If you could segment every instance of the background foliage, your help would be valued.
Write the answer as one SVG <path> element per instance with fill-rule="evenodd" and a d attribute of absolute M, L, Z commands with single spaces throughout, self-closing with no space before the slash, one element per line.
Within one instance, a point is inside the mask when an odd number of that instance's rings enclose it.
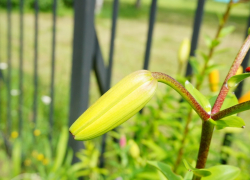
<path fill-rule="evenodd" d="M 22 177 L 44 179 L 75 179 L 80 176 L 86 176 L 90 179 L 164 179 L 159 172 L 155 171 L 151 166 L 146 165 L 146 160 L 155 160 L 163 162 L 173 167 L 176 159 L 176 153 L 180 147 L 184 128 L 189 108 L 186 102 L 180 102 L 180 97 L 172 90 L 159 84 L 160 89 L 155 97 L 145 108 L 143 114 L 139 114 L 113 132 L 108 132 L 108 143 L 105 155 L 106 164 L 105 168 L 99 168 L 100 137 L 86 143 L 86 148 L 77 154 L 81 162 L 70 166 L 73 155 L 71 151 L 66 151 L 68 138 L 67 126 L 68 122 L 69 86 L 71 59 L 71 52 L 73 20 L 73 11 L 70 7 L 72 2 L 67 0 L 59 1 L 57 33 L 56 89 L 54 123 L 51 143 L 49 139 L 49 127 L 48 123 L 49 107 L 43 97 L 48 96 L 49 92 L 50 59 L 51 25 L 51 16 L 50 11 L 53 1 L 44 0 L 40 1 L 40 10 L 47 12 L 39 14 L 39 101 L 38 122 L 36 127 L 32 121 L 32 95 L 33 91 L 32 82 L 33 55 L 30 51 L 33 47 L 33 40 L 34 34 L 33 27 L 34 18 L 33 14 L 34 0 L 26 0 L 25 24 L 24 83 L 24 125 L 21 136 L 15 133 L 18 129 L 18 93 L 12 93 L 12 114 L 13 122 L 11 133 L 6 131 L 6 91 L 5 82 L 0 82 L 1 105 L 0 124 L 1 132 L 0 137 L 0 159 L 1 179 L 17 179 Z M 178 67 L 177 52 L 182 40 L 187 37 L 191 37 L 194 11 L 196 7 L 196 1 L 192 0 L 165 1 L 159 1 L 150 66 L 150 71 L 160 71 L 177 78 Z M 115 52 L 112 85 L 131 72 L 141 69 L 145 47 L 150 0 L 144 0 L 140 9 L 135 8 L 135 1 L 120 1 L 119 16 Z M 250 179 L 248 170 L 250 165 L 248 141 L 250 136 L 248 132 L 249 122 L 247 121 L 250 112 L 240 114 L 246 121 L 246 131 L 236 133 L 233 137 L 233 148 L 221 147 L 224 131 L 215 131 L 207 167 L 220 163 L 220 150 L 224 151 L 230 154 L 229 164 L 237 166 L 242 170 L 239 179 Z M 218 47 L 223 53 L 218 52 L 213 61 L 222 65 L 225 69 L 220 69 L 220 84 L 229 68 L 228 61 L 232 62 L 243 40 L 249 9 L 249 5 L 239 5 L 233 9 L 227 25 L 232 25 L 236 28 L 233 33 L 225 37 Z M 199 46 L 200 51 L 207 51 L 206 37 L 213 37 L 218 25 L 218 19 L 226 8 L 226 4 L 207 1 Z M 107 0 L 104 4 L 102 11 L 96 15 L 96 28 L 104 56 L 107 61 L 110 35 L 112 1 Z M 18 24 L 18 0 L 13 1 L 12 28 L 13 42 L 12 56 L 13 60 L 12 89 L 18 91 L 18 51 L 19 47 L 18 40 L 19 35 Z M 194 163 L 197 155 L 201 122 L 196 115 L 192 119 L 183 157 L 190 163 Z M 0 50 L 1 62 L 7 62 L 6 45 L 7 30 L 6 4 L 6 0 L 0 0 L 1 9 L 0 16 L 0 35 L 1 39 Z M 96 81 L 93 75 L 91 80 L 90 105 L 99 97 Z M 209 97 L 215 93 L 210 93 L 208 78 L 200 90 Z M 177 173 L 184 175 L 188 172 L 182 162 Z M 122 146 L 118 143 L 114 143 L 114 138 L 119 140 L 126 137 L 126 143 Z M 200 53 L 197 57 L 198 66 L 203 62 Z M 246 82 L 245 93 L 250 87 Z M 7 70 L 3 70 L 4 76 L 7 74 Z M 182 75 L 185 68 L 183 66 Z"/>

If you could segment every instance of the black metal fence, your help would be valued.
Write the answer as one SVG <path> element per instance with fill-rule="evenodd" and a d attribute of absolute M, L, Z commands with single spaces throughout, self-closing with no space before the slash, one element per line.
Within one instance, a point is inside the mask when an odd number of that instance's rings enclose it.
<path fill-rule="evenodd" d="M 115 49 L 115 38 L 117 21 L 119 14 L 119 0 L 113 0 L 113 9 L 111 34 L 108 63 L 108 66 L 105 66 L 100 45 L 97 36 L 94 21 L 95 0 L 74 0 L 74 24 L 72 70 L 70 90 L 69 119 L 69 125 L 71 125 L 87 108 L 89 104 L 89 95 L 90 74 L 92 69 L 94 70 L 97 80 L 100 93 L 103 94 L 110 88 L 112 72 L 113 56 Z M 0 39 L 7 38 L 7 56 L 8 70 L 5 78 L 1 70 L 0 71 L 0 88 L 5 87 L 7 88 L 7 117 L 3 117 L 3 107 L 0 107 L 0 117 L 1 121 L 7 119 L 6 132 L 10 135 L 12 123 L 11 106 L 12 102 L 11 91 L 12 80 L 11 76 L 12 72 L 12 17 L 12 7 L 11 0 L 8 0 L 7 11 L 7 37 L 3 37 L 0 33 Z M 36 125 L 37 118 L 38 98 L 39 80 L 38 73 L 38 48 L 39 44 L 38 39 L 39 35 L 38 31 L 39 27 L 39 1 L 35 0 L 34 17 L 35 15 L 34 32 L 34 49 L 28 50 L 34 54 L 34 62 L 33 66 L 34 73 L 32 86 L 34 87 L 33 98 L 33 121 Z M 24 85 L 23 80 L 24 73 L 23 66 L 24 27 L 24 22 L 23 18 L 24 0 L 20 0 L 19 19 L 20 26 L 19 29 L 19 42 L 20 46 L 19 53 L 19 91 L 20 91 L 18 112 L 19 126 L 19 133 L 21 136 L 23 124 L 23 105 L 24 101 L 23 96 L 23 89 Z M 57 7 L 57 0 L 53 0 L 53 5 L 52 10 L 53 14 L 52 19 L 53 24 L 52 33 L 52 44 L 51 63 L 50 94 L 51 100 L 49 114 L 49 120 L 50 128 L 53 127 L 54 118 L 55 71 L 56 61 L 55 63 L 56 37 Z M 157 0 L 152 0 L 150 10 L 148 28 L 147 41 L 145 48 L 144 62 L 143 69 L 149 69 L 150 55 L 152 47 L 152 43 L 154 26 L 157 14 Z M 197 48 L 204 9 L 205 0 L 197 0 L 197 6 L 194 18 L 193 27 L 190 56 L 195 56 L 195 51 Z M 75 153 L 84 147 L 82 142 L 74 141 L 72 137 L 69 140 L 69 144 L 73 149 Z M 106 135 L 104 135 L 102 141 L 102 152 L 100 166 L 104 166 L 104 161 L 103 154 L 105 151 L 105 139 Z M 243 68 L 248 66 L 249 52 L 243 63 Z M 187 77 L 192 73 L 192 69 L 189 63 L 186 72 Z M 238 97 L 241 95 L 243 83 L 241 84 L 237 92 Z M 250 27 L 250 20 L 249 18 L 247 27 Z M 2 97 L 0 97 L 0 104 L 1 106 Z M 78 158 L 74 158 L 74 163 Z M 6 52 L 0 51 L 2 54 Z M 0 43 L 0 50 L 2 45 Z M 50 134 L 50 139 L 52 138 Z"/>

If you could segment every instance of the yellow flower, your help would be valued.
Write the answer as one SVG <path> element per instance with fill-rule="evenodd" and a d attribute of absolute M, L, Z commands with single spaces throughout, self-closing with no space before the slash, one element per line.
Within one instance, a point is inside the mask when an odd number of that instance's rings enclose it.
<path fill-rule="evenodd" d="M 25 167 L 26 166 L 30 166 L 31 164 L 31 160 L 30 159 L 26 159 L 24 162 Z"/>
<path fill-rule="evenodd" d="M 130 139 L 128 143 L 130 146 L 129 152 L 132 157 L 136 159 L 136 158 L 140 157 L 140 151 L 139 147 L 135 141 L 131 140 Z"/>
<path fill-rule="evenodd" d="M 219 72 L 218 70 L 214 70 L 209 74 L 209 78 L 210 88 L 212 92 L 217 92 L 219 88 Z"/>
<path fill-rule="evenodd" d="M 244 67 L 240 66 L 237 71 L 236 74 L 237 75 L 244 73 L 243 72 L 243 68 Z"/>
<path fill-rule="evenodd" d="M 133 73 L 129 75 L 123 79 L 100 98 L 77 119 L 70 128 L 70 131 L 76 140 L 88 140 L 99 136 L 113 129 L 121 124 L 127 120 L 135 114 L 144 107 L 147 102 L 151 99 L 154 94 L 157 87 L 157 81 L 152 75 L 152 73 L 146 70 L 141 70 Z"/>
<path fill-rule="evenodd" d="M 38 154 L 37 156 L 37 160 L 42 161 L 44 159 L 44 155 L 42 154 Z"/>
<path fill-rule="evenodd" d="M 32 154 L 33 157 L 37 157 L 38 152 L 34 150 L 33 149 Z"/>
<path fill-rule="evenodd" d="M 185 61 L 186 63 L 189 57 L 191 45 L 190 40 L 187 38 L 183 40 L 179 49 L 178 54 L 178 59 L 181 64 L 185 63 Z"/>
<path fill-rule="evenodd" d="M 38 129 L 35 129 L 37 130 L 33 130 L 35 131 L 33 132 L 35 136 L 39 136 L 41 133 L 42 132 Z"/>
<path fill-rule="evenodd" d="M 50 161 L 46 158 L 42 160 L 42 163 L 45 165 L 47 165 L 49 162 Z"/>
<path fill-rule="evenodd" d="M 11 138 L 16 139 L 18 136 L 19 135 L 17 131 L 13 131 L 11 134 Z"/>
<path fill-rule="evenodd" d="M 242 103 L 250 100 L 250 91 L 249 91 L 241 97 L 239 99 L 239 103 Z"/>

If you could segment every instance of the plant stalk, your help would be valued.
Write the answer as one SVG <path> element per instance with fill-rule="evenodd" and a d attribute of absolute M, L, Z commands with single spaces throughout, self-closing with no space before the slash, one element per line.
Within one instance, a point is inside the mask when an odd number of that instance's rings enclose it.
<path fill-rule="evenodd" d="M 226 77 L 222 87 L 214 105 L 212 109 L 212 115 L 218 112 L 219 112 L 220 109 L 222 105 L 229 90 L 228 86 L 227 85 L 227 80 L 231 77 L 236 74 L 237 70 L 242 62 L 250 46 L 250 36 L 249 34 L 242 46 L 233 63 Z M 209 121 L 204 121 L 202 127 L 202 132 L 200 146 L 198 157 L 197 161 L 196 168 L 200 169 L 205 167 L 206 162 L 213 132 L 214 127 L 213 123 L 212 125 Z M 201 178 L 194 175 L 192 180 L 200 180 Z"/>
<path fill-rule="evenodd" d="M 204 120 L 208 120 L 211 117 L 196 100 L 187 90 L 186 88 L 181 85 L 183 84 L 181 84 L 173 78 L 166 74 L 158 72 L 152 72 L 152 76 L 159 82 L 161 82 L 170 86 L 171 87 L 181 95 L 183 99 L 185 99 L 190 105 L 197 113 L 200 117 L 200 118 Z"/>
<path fill-rule="evenodd" d="M 235 59 L 235 60 L 232 65 L 230 69 L 228 74 L 225 79 L 222 87 L 218 96 L 212 109 L 212 115 L 220 111 L 220 109 L 226 97 L 229 90 L 227 83 L 228 79 L 235 75 L 245 56 L 249 49 L 250 45 L 250 35 L 248 35 L 241 48 Z"/>
<path fill-rule="evenodd" d="M 182 158 L 184 146 L 185 144 L 185 140 L 187 136 L 189 130 L 188 128 L 190 121 L 191 123 L 192 115 L 192 109 L 189 113 L 190 115 L 188 115 L 188 119 L 185 126 L 184 135 L 182 141 L 184 143 L 182 143 L 178 153 L 177 159 L 175 163 L 174 170 L 174 172 L 176 172 Z M 218 28 L 216 34 L 214 38 L 214 40 L 218 40 L 221 31 L 225 25 L 228 19 L 232 5 L 233 1 L 231 0 L 230 1 L 229 3 L 228 3 L 226 11 L 223 16 L 223 19 Z M 215 47 L 210 47 L 207 57 L 208 57 L 208 59 L 205 63 L 201 72 L 201 80 L 197 82 L 196 87 L 197 90 L 200 90 L 202 84 L 204 80 L 205 75 L 205 71 L 208 65 L 209 61 L 212 57 L 214 53 Z"/>
<path fill-rule="evenodd" d="M 233 0 L 229 0 L 231 1 L 228 3 L 226 11 L 224 15 L 223 14 L 223 19 L 218 28 L 214 39 L 212 40 L 218 40 L 219 38 L 220 33 L 223 28 L 225 25 L 228 19 L 230 12 L 231 9 L 233 4 Z M 205 71 L 207 68 L 209 60 L 211 59 L 214 53 L 215 47 L 211 47 L 209 50 L 208 57 L 207 55 L 208 59 L 205 63 L 201 73 L 201 80 L 197 82 L 197 86 L 196 87 L 197 89 L 201 89 L 200 88 L 204 80 L 204 77 Z"/>
<path fill-rule="evenodd" d="M 196 168 L 200 169 L 205 168 L 205 166 L 207 159 L 208 154 L 211 141 L 213 133 L 214 127 L 214 125 L 208 121 L 203 121 L 202 126 L 202 130 L 200 146 L 198 156 L 196 167 Z M 193 180 L 199 180 L 202 178 L 195 175 L 193 176 Z"/>
<path fill-rule="evenodd" d="M 175 172 L 176 173 L 178 168 L 180 164 L 182 159 L 183 153 L 184 148 L 187 135 L 188 135 L 189 129 L 189 123 L 191 122 L 193 113 L 192 108 L 189 112 L 186 124 L 185 125 L 184 133 L 181 141 L 181 146 L 178 152 L 178 154 L 174 167 L 173 172 Z"/>

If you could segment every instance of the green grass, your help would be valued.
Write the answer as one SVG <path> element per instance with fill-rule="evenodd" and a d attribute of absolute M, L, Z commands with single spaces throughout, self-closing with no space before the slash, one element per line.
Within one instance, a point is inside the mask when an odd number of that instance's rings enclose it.
<path fill-rule="evenodd" d="M 174 77 L 178 69 L 177 55 L 177 51 L 182 40 L 187 37 L 191 37 L 192 33 L 192 27 L 196 2 L 192 0 L 164 1 L 163 0 L 158 2 L 157 19 L 154 30 L 153 42 L 151 51 L 150 70 L 164 72 Z M 133 1 L 120 1 L 119 18 L 117 24 L 117 33 L 116 35 L 112 84 L 117 83 L 121 78 L 134 71 L 142 68 L 143 64 L 148 25 L 148 21 L 150 1 L 144 1 L 140 9 L 135 9 Z M 62 12 L 57 21 L 57 29 L 56 40 L 57 38 L 56 52 L 55 109 L 56 107 L 55 121 L 62 125 L 66 123 L 68 118 L 68 111 L 71 68 L 73 25 L 73 14 L 71 10 L 65 8 L 58 11 Z M 50 13 L 41 13 L 39 16 L 39 34 L 38 45 L 39 51 L 38 55 L 39 77 L 39 107 L 43 106 L 41 100 L 41 96 L 50 94 L 50 78 L 52 23 L 52 18 Z M 216 56 L 213 60 L 223 63 L 232 62 L 243 40 L 248 13 L 248 6 L 241 5 L 234 8 L 229 20 L 228 25 L 235 25 L 236 31 L 225 39 L 219 48 L 227 47 L 231 49 L 225 54 Z M 24 70 L 26 75 L 24 79 L 25 87 L 32 89 L 32 83 L 34 50 L 34 16 L 29 10 L 24 17 Z M 96 16 L 96 27 L 104 58 L 107 63 L 110 41 L 111 15 L 112 1 L 105 1 L 102 12 Z M 205 8 L 204 21 L 201 29 L 201 33 L 199 43 L 199 49 L 205 49 L 203 36 L 206 34 L 214 36 L 218 23 L 217 18 L 217 14 L 222 14 L 225 9 L 225 4 L 208 1 Z M 17 12 L 12 13 L 12 58 L 13 68 L 17 71 L 19 63 L 19 18 Z M 0 32 L 1 42 L 0 46 L 1 62 L 7 62 L 7 20 L 6 13 L 1 11 L 0 21 L 1 27 Z M 92 73 L 90 96 L 90 103 L 94 102 L 99 96 L 96 80 Z M 39 115 L 42 122 L 47 118 L 49 108 L 44 106 L 45 110 L 39 109 Z M 24 95 L 27 96 L 27 101 L 31 101 L 32 94 L 32 90 L 25 90 Z M 11 89 L 18 89 L 18 80 L 15 79 Z M 226 72 L 227 71 L 223 71 L 221 78 L 222 81 Z M 17 114 L 16 107 L 12 109 Z M 207 82 L 203 87 L 207 89 Z M 13 76 L 16 79 L 18 75 Z"/>

